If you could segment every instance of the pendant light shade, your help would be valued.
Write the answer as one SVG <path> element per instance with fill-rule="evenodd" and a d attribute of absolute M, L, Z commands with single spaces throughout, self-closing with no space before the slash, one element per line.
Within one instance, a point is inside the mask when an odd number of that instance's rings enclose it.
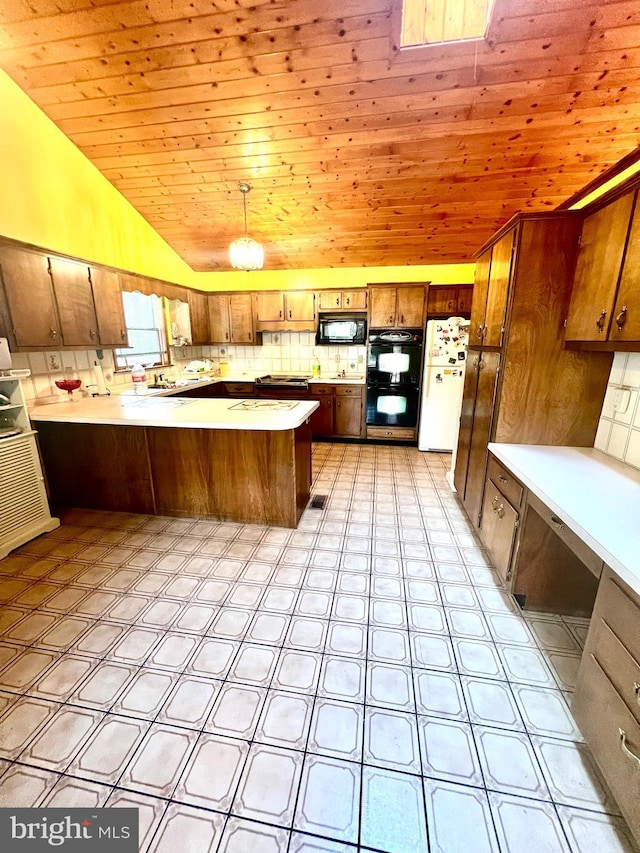
<path fill-rule="evenodd" d="M 262 245 L 257 242 L 248 236 L 247 231 L 247 217 L 246 196 L 252 187 L 246 183 L 243 182 L 239 184 L 239 189 L 243 195 L 244 221 L 244 228 L 245 236 L 234 241 L 230 244 L 229 251 L 229 256 L 232 267 L 236 269 L 248 271 L 262 269 L 264 262 L 264 251 Z"/>

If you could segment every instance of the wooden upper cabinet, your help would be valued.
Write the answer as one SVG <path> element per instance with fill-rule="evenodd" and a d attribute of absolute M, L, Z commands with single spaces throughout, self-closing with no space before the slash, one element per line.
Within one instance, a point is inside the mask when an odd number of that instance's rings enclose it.
<path fill-rule="evenodd" d="M 81 346 L 94 347 L 99 345 L 98 327 L 88 266 L 82 263 L 56 257 L 50 257 L 49 261 L 62 334 L 62 340 L 65 346 Z"/>
<path fill-rule="evenodd" d="M 128 347 L 128 339 L 119 276 L 116 271 L 98 267 L 91 267 L 89 271 L 94 300 L 98 329 L 99 341 L 101 346 Z"/>
<path fill-rule="evenodd" d="M 429 317 L 435 315 L 454 314 L 457 310 L 457 290 L 456 286 L 433 286 L 429 288 L 427 313 Z"/>
<path fill-rule="evenodd" d="M 424 286 L 408 286 L 406 287 L 398 287 L 397 292 L 396 315 L 396 326 L 403 328 L 423 328 L 425 321 L 426 295 L 426 290 Z"/>
<path fill-rule="evenodd" d="M 231 332 L 229 308 L 229 299 L 227 294 L 209 294 L 208 299 L 209 320 L 210 334 L 210 342 L 216 344 L 227 343 L 231 343 Z"/>
<path fill-rule="evenodd" d="M 634 199 L 634 193 L 627 193 L 612 203 L 587 217 L 584 222 L 564 340 L 571 341 L 606 341 L 611 323 L 618 281 L 620 275 Z M 632 248 L 633 264 L 637 267 L 637 251 Z"/>
<path fill-rule="evenodd" d="M 343 291 L 339 290 L 331 290 L 319 291 L 317 298 L 318 311 L 327 312 L 335 311 L 340 312 L 367 311 L 367 292 L 366 288 L 361 288 L 356 290 Z"/>
<path fill-rule="evenodd" d="M 457 308 L 456 313 L 459 315 L 466 315 L 470 314 L 473 294 L 473 284 L 466 284 L 464 285 L 458 285 L 457 290 Z"/>
<path fill-rule="evenodd" d="M 284 294 L 281 292 L 272 292 L 266 291 L 255 293 L 256 319 L 259 322 L 279 322 L 284 320 Z"/>
<path fill-rule="evenodd" d="M 0 246 L 0 265 L 10 316 L 9 325 L 17 346 L 43 349 L 62 344 L 59 322 L 51 279 L 48 269 L 48 261 L 45 255 L 12 246 Z"/>
<path fill-rule="evenodd" d="M 244 344 L 253 344 L 255 341 L 255 333 L 253 309 L 253 300 L 251 292 L 232 293 L 229 297 L 229 311 L 231 338 L 231 343 Z"/>
<path fill-rule="evenodd" d="M 488 284 L 487 300 L 482 342 L 486 346 L 501 346 L 503 337 L 508 293 L 511 274 L 516 228 L 509 231 L 492 246 L 491 265 Z"/>
<path fill-rule="evenodd" d="M 640 342 L 640 198 L 636 203 L 623 264 L 623 268 L 612 313 L 609 337 L 610 341 Z"/>
<path fill-rule="evenodd" d="M 476 263 L 471 311 L 469 338 L 470 345 L 482 343 L 488 291 L 491 266 L 492 251 L 490 247 L 478 257 Z"/>
<path fill-rule="evenodd" d="M 284 293 L 285 311 L 285 320 L 295 322 L 314 322 L 316 318 L 315 307 L 315 295 L 313 291 L 290 291 Z"/>
<path fill-rule="evenodd" d="M 188 294 L 188 299 L 192 332 L 192 341 L 194 345 L 201 344 L 206 344 L 210 342 L 209 318 L 208 303 L 208 297 L 206 293 L 190 290 Z"/>
<path fill-rule="evenodd" d="M 370 326 L 373 328 L 387 328 L 395 326 L 396 316 L 396 287 L 373 287 L 370 291 L 370 301 L 369 305 L 370 317 Z"/>

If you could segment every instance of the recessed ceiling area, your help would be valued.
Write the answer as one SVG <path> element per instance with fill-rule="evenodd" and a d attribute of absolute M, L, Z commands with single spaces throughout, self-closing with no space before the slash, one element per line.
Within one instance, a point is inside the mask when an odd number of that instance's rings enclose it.
<path fill-rule="evenodd" d="M 5 0 L 0 7 L 0 65 L 196 271 L 229 270 L 228 245 L 245 232 L 237 182 L 246 181 L 253 187 L 247 203 L 248 234 L 264 246 L 266 269 L 403 265 L 464 262 L 515 212 L 553 209 L 638 146 L 640 134 L 640 0 L 496 0 L 485 38 L 399 49 L 401 0 L 57 0 Z"/>

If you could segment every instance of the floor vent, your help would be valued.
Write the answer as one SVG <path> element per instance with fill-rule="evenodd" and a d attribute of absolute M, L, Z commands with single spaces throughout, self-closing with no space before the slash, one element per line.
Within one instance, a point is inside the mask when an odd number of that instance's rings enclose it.
<path fill-rule="evenodd" d="M 316 509 L 324 509 L 327 499 L 328 495 L 315 495 L 311 500 L 310 507 Z"/>

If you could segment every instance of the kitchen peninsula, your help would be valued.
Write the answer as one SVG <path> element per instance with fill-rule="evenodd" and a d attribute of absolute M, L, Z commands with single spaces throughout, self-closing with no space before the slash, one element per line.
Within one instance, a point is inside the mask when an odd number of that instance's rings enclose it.
<path fill-rule="evenodd" d="M 311 482 L 311 433 L 309 418 L 319 403 L 299 400 L 240 400 L 120 395 L 33 408 L 30 415 L 36 427 L 52 501 L 56 505 L 189 517 L 201 517 L 295 528 L 309 499 Z"/>

